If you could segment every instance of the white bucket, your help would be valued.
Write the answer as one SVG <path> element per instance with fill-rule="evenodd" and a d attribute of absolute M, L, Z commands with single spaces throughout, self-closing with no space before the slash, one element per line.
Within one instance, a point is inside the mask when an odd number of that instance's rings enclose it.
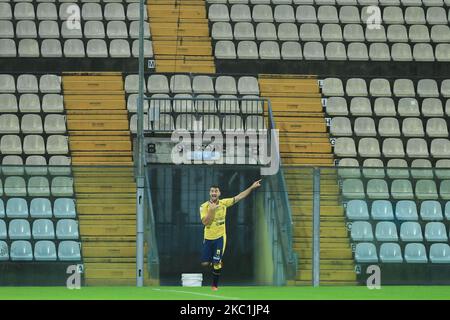
<path fill-rule="evenodd" d="M 202 285 L 203 275 L 200 273 L 183 273 L 181 278 L 183 287 L 201 287 Z"/>

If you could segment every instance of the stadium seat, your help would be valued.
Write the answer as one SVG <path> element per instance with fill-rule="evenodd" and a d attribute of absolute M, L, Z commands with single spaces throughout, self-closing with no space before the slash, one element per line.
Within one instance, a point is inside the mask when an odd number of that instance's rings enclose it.
<path fill-rule="evenodd" d="M 29 178 L 27 186 L 28 194 L 28 195 L 34 197 L 39 197 L 43 196 L 46 197 L 50 196 L 50 188 L 48 180 L 46 177 L 35 177 L 37 176 Z"/>
<path fill-rule="evenodd" d="M 27 194 L 26 184 L 24 179 L 23 177 L 15 176 L 10 176 L 5 179 L 4 184 L 4 194 L 7 196 L 12 196 L 10 197 L 19 196 L 26 196 Z"/>
<path fill-rule="evenodd" d="M 7 229 L 6 224 L 4 220 L 0 220 L 0 239 L 6 240 L 8 236 L 7 233 Z"/>
<path fill-rule="evenodd" d="M 62 219 L 57 222 L 56 231 L 56 233 L 57 239 L 64 240 L 75 240 L 79 238 L 78 228 L 78 224 L 77 221 L 69 219 Z"/>
<path fill-rule="evenodd" d="M 374 263 L 378 262 L 378 261 L 377 251 L 375 245 L 372 243 L 359 243 L 356 245 L 355 254 L 355 258 L 358 263 Z"/>
<path fill-rule="evenodd" d="M 415 95 L 415 91 L 413 82 L 409 79 L 396 79 L 394 82 L 393 93 L 394 91 L 395 96 L 400 97 L 414 97 Z"/>
<path fill-rule="evenodd" d="M 73 194 L 73 178 L 69 177 L 55 177 L 52 179 L 51 186 L 51 193 L 53 196 L 62 197 L 72 196 Z"/>
<path fill-rule="evenodd" d="M 75 218 L 76 216 L 75 202 L 74 199 L 68 198 L 57 198 L 54 202 L 54 206 L 53 211 L 55 218 Z"/>
<path fill-rule="evenodd" d="M 350 138 L 341 137 L 336 139 L 334 153 L 339 157 L 356 157 L 356 149 L 354 139 Z"/>
<path fill-rule="evenodd" d="M 390 196 L 389 189 L 387 184 L 385 180 L 381 179 L 372 179 L 368 181 L 367 185 L 367 189 L 366 191 L 369 198 L 370 199 L 388 199 Z M 378 203 L 376 200 L 374 203 Z"/>
<path fill-rule="evenodd" d="M 278 26 L 278 30 L 277 37 L 278 35 L 278 40 L 283 41 L 299 41 L 299 31 L 297 26 L 293 23 L 282 23 Z"/>
<path fill-rule="evenodd" d="M 403 261 L 402 252 L 401 254 L 401 249 L 398 243 L 383 243 L 380 247 L 380 261 L 383 263 L 402 263 Z"/>
<path fill-rule="evenodd" d="M 383 168 L 384 166 L 382 160 L 378 159 L 365 159 L 363 163 L 363 174 L 365 178 L 383 179 L 385 176 L 385 172 Z"/>
<path fill-rule="evenodd" d="M 3 157 L 2 164 L 2 170 L 4 175 L 15 175 L 19 176 L 24 174 L 23 161 L 23 160 L 20 156 L 12 155 L 7 155 Z M 1 191 L 0 194 L 2 193 Z"/>
<path fill-rule="evenodd" d="M 347 55 L 345 47 L 343 43 L 337 42 L 331 42 L 326 45 L 325 55 L 327 60 L 338 60 L 343 61 L 347 59 Z"/>
<path fill-rule="evenodd" d="M 420 212 L 420 216 L 422 220 L 427 221 L 439 221 L 443 220 L 442 209 L 442 208 L 439 202 L 432 200 L 426 200 L 421 203 Z"/>
<path fill-rule="evenodd" d="M 417 199 L 437 199 L 438 195 L 435 182 L 432 180 L 420 180 L 416 182 L 415 193 Z"/>
<path fill-rule="evenodd" d="M 330 131 L 331 135 L 336 136 L 352 136 L 353 132 L 352 131 L 352 127 L 350 121 L 350 119 L 346 117 L 335 117 L 331 119 L 330 127 Z"/>
<path fill-rule="evenodd" d="M 357 137 L 358 136 L 370 136 L 372 137 L 377 135 L 377 133 L 375 127 L 375 123 L 373 119 L 368 117 L 359 117 L 355 120 L 354 125 L 354 131 Z"/>
<path fill-rule="evenodd" d="M 358 152 L 361 157 L 372 157 L 376 158 L 381 156 L 379 143 L 377 139 L 375 138 L 361 138 L 358 144 Z"/>
<path fill-rule="evenodd" d="M 19 120 L 17 116 L 13 114 L 4 114 L 0 115 L 0 134 L 17 134 L 21 131 L 20 130 Z"/>
<path fill-rule="evenodd" d="M 218 40 L 233 40 L 233 31 L 231 26 L 232 25 L 227 22 L 215 22 L 212 26 L 211 34 L 213 39 Z M 237 36 L 236 39 L 238 39 Z"/>
<path fill-rule="evenodd" d="M 267 41 L 274 41 L 278 40 L 275 25 L 271 23 L 259 23 L 256 27 L 255 36 L 256 34 L 256 39 L 262 41 L 266 40 Z"/>
<path fill-rule="evenodd" d="M 370 101 L 367 97 L 355 97 L 351 99 L 350 106 L 350 111 L 353 116 L 362 116 L 360 117 L 368 116 L 372 116 L 372 109 Z"/>
<path fill-rule="evenodd" d="M 190 80 L 189 76 L 185 75 L 173 75 L 170 80 L 170 88 L 171 92 L 176 93 L 191 93 L 192 89 Z"/>
<path fill-rule="evenodd" d="M 18 106 L 16 97 L 12 94 L 7 94 L 0 94 L 0 108 L 1 112 L 17 112 L 18 110 Z M 0 91 L 2 91 L 1 88 Z M 1 79 L 1 74 L 0 77 Z"/>
<path fill-rule="evenodd" d="M 349 220 L 369 220 L 369 212 L 367 207 L 367 203 L 363 200 L 352 200 L 347 203 L 346 210 L 346 215 Z"/>
<path fill-rule="evenodd" d="M 56 247 L 54 242 L 52 241 L 48 241 L 42 240 L 44 241 L 38 241 L 35 243 L 34 252 L 34 257 L 36 261 L 55 261 L 57 260 Z"/>
<path fill-rule="evenodd" d="M 50 200 L 45 198 L 34 198 L 31 200 L 30 207 L 30 214 L 31 218 L 51 218 L 52 216 L 52 208 Z"/>
<path fill-rule="evenodd" d="M 394 102 L 392 98 L 376 98 L 375 100 L 374 107 L 374 111 L 377 116 L 384 117 L 395 117 L 397 113 L 396 111 Z M 380 121 L 382 120 L 381 118 Z"/>
<path fill-rule="evenodd" d="M 236 59 L 237 55 L 236 54 L 236 49 L 233 42 L 229 41 L 221 40 L 223 41 L 218 41 L 215 46 L 215 57 L 218 59 Z"/>
<path fill-rule="evenodd" d="M 5 216 L 5 208 L 3 200 L 0 199 L 0 218 L 4 218 Z M 0 185 L 1 187 L 1 182 Z M 2 193 L 1 191 L 0 194 Z"/>
<path fill-rule="evenodd" d="M 435 158 L 448 158 L 450 155 L 450 140 L 438 138 L 433 140 L 431 143 L 430 154 Z"/>
<path fill-rule="evenodd" d="M 338 97 L 331 97 L 326 100 L 326 112 L 328 115 L 335 116 L 347 116 L 348 114 L 348 110 L 347 103 L 345 99 L 346 98 Z"/>
<path fill-rule="evenodd" d="M 23 39 L 19 41 L 18 51 L 18 55 L 25 58 L 30 57 L 38 57 L 40 56 L 39 51 L 39 45 L 37 41 L 33 39 Z"/>
<path fill-rule="evenodd" d="M 419 168 L 417 169 L 411 169 L 411 174 L 414 179 L 433 179 L 433 171 L 431 168 L 432 166 L 431 162 L 427 159 L 414 159 L 411 164 L 411 168 Z"/>
<path fill-rule="evenodd" d="M 385 137 L 400 137 L 401 133 L 400 132 L 400 128 L 398 120 L 395 118 L 390 117 L 380 118 L 378 125 L 378 131 L 380 136 Z"/>
<path fill-rule="evenodd" d="M 41 240 L 44 239 L 50 239 L 50 240 L 55 238 L 55 234 L 53 222 L 51 220 L 47 219 L 37 219 L 39 220 L 34 220 L 32 229 L 33 239 Z"/>
<path fill-rule="evenodd" d="M 402 141 L 400 139 L 396 138 L 388 138 L 383 141 L 382 150 L 382 152 L 385 157 L 392 158 L 401 158 L 405 156 L 403 145 Z"/>
<path fill-rule="evenodd" d="M 431 262 L 434 263 L 450 263 L 450 247 L 448 244 L 444 243 L 435 243 L 430 246 L 429 257 Z"/>
<path fill-rule="evenodd" d="M 432 118 L 427 121 L 426 126 L 426 132 L 429 137 L 436 138 L 443 137 L 441 138 L 448 137 L 448 131 L 447 124 L 445 120 L 441 118 Z M 424 106 L 425 105 L 422 105 L 422 111 Z"/>
<path fill-rule="evenodd" d="M 435 167 L 436 168 L 434 172 L 439 179 L 450 179 L 450 160 L 441 159 L 436 162 Z"/>
<path fill-rule="evenodd" d="M 62 113 L 64 109 L 63 104 L 63 99 L 62 95 L 56 94 L 47 94 L 43 96 L 42 103 L 42 110 L 46 113 Z"/>
<path fill-rule="evenodd" d="M 63 154 L 68 154 L 68 138 L 67 136 L 59 135 L 52 135 L 47 138 L 47 140 L 46 149 L 48 154 L 52 155 Z"/>
<path fill-rule="evenodd" d="M 323 45 L 319 42 L 306 42 L 303 48 L 303 54 L 305 59 L 308 60 L 323 60 L 325 59 L 325 55 Z"/>
<path fill-rule="evenodd" d="M 0 261 L 5 261 L 9 260 L 9 251 L 7 243 L 4 241 L 0 241 Z"/>
<path fill-rule="evenodd" d="M 9 239 L 14 240 L 26 240 L 31 239 L 31 233 L 30 226 L 28 221 L 24 219 L 14 219 L 9 222 L 9 230 L 8 228 Z"/>
<path fill-rule="evenodd" d="M 373 241 L 374 237 L 373 238 L 372 228 L 370 223 L 365 221 L 356 221 L 351 224 L 351 237 L 353 241 Z"/>
<path fill-rule="evenodd" d="M 407 200 L 401 200 L 396 203 L 396 208 L 395 215 L 398 220 L 405 221 L 407 220 L 416 221 L 418 220 L 417 208 L 415 203 L 413 202 L 415 201 Z"/>
<path fill-rule="evenodd" d="M 21 240 L 17 241 L 12 242 L 10 250 L 10 257 L 12 261 L 29 261 L 33 260 L 33 253 L 31 243 L 27 241 Z"/>
<path fill-rule="evenodd" d="M 375 220 L 393 220 L 394 218 L 392 206 L 392 202 L 385 200 L 376 200 L 372 203 L 371 212 L 371 217 Z"/>
<path fill-rule="evenodd" d="M 42 176 L 47 175 L 48 171 L 47 168 L 47 164 L 46 160 L 44 156 L 37 155 L 33 155 L 27 157 L 25 164 L 26 165 L 25 170 L 28 175 L 40 175 Z"/>
<path fill-rule="evenodd" d="M 4 154 L 22 154 L 22 144 L 19 136 L 13 135 L 3 135 L 0 140 L 0 152 Z"/>
<path fill-rule="evenodd" d="M 25 134 L 41 134 L 43 133 L 43 129 L 42 120 L 40 116 L 35 114 L 26 114 L 22 116 L 21 125 L 21 131 Z"/>
<path fill-rule="evenodd" d="M 427 263 L 428 261 L 426 253 L 425 246 L 421 243 L 410 243 L 406 245 L 404 252 L 405 261 L 408 263 Z"/>
<path fill-rule="evenodd" d="M 61 241 L 58 246 L 58 254 L 59 260 L 64 261 L 79 261 L 81 258 L 80 247 L 79 243 L 78 243 L 74 241 Z"/>
<path fill-rule="evenodd" d="M 423 241 L 422 231 L 420 226 L 418 222 L 407 221 L 402 223 L 400 229 L 400 237 L 402 241 L 407 242 L 412 242 L 416 241 L 420 242 Z"/>
<path fill-rule="evenodd" d="M 387 242 L 391 241 L 392 242 L 396 242 L 398 241 L 398 237 L 396 225 L 392 222 L 387 221 L 383 221 L 377 223 L 375 231 L 375 234 L 377 241 Z"/>
<path fill-rule="evenodd" d="M 338 173 L 339 177 L 344 178 L 358 178 L 362 175 L 359 168 L 359 164 L 358 160 L 349 158 L 344 158 L 339 160 L 339 162 L 338 167 L 339 165 Z M 346 167 L 356 167 L 354 168 L 344 168 Z"/>
<path fill-rule="evenodd" d="M 431 242 L 444 242 L 448 241 L 446 229 L 444 224 L 440 222 L 430 222 L 426 224 L 425 229 L 425 233 L 424 233 L 426 241 Z"/>

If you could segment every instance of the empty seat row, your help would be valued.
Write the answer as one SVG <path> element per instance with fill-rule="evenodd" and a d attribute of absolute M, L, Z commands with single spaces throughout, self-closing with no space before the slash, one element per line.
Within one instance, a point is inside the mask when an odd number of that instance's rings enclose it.
<path fill-rule="evenodd" d="M 268 5 L 259 5 L 249 6 L 245 4 L 234 4 L 229 7 L 223 4 L 213 4 L 209 6 L 208 15 L 209 21 L 218 22 L 232 21 L 235 22 L 269 22 L 286 23 L 284 22 L 313 23 L 317 22 L 324 23 L 357 23 L 361 22 L 370 23 L 373 12 L 370 6 L 361 8 L 361 13 L 357 6 L 345 6 L 341 7 L 338 14 L 338 7 L 331 5 L 323 5 L 316 8 L 311 5 L 306 5 L 292 6 L 288 4 L 278 5 L 272 7 Z M 421 7 L 407 7 L 404 11 L 404 15 L 401 8 L 397 6 L 388 6 L 383 9 L 382 14 L 382 19 L 385 23 L 408 24 L 447 24 L 450 19 L 447 20 L 448 15 L 446 10 L 441 7 L 437 7 L 429 8 L 425 10 Z"/>
<path fill-rule="evenodd" d="M 61 77 L 58 75 L 53 75 L 49 74 L 40 76 L 38 81 L 38 76 L 31 74 L 21 74 L 16 78 L 12 75 L 4 74 L 0 74 L 0 82 L 2 85 L 0 88 L 0 92 L 5 93 L 12 93 L 16 92 L 23 93 L 35 93 L 39 92 L 46 93 L 59 93 L 61 90 Z M 0 102 L 4 102 L 0 100 Z"/>
<path fill-rule="evenodd" d="M 53 175 L 71 175 L 71 158 L 66 156 L 57 155 L 49 157 L 48 164 L 45 157 L 36 155 L 29 156 L 24 160 L 21 156 L 15 155 L 7 155 L 2 157 L 1 166 L 1 172 L 5 175 L 14 175 L 18 176 L 26 174 L 30 176 L 35 175 L 39 175 L 44 176 L 48 174 Z"/>
<path fill-rule="evenodd" d="M 0 241 L 0 261 L 6 261 L 10 260 L 15 261 L 57 261 L 55 260 L 64 261 L 77 261 L 81 260 L 80 243 L 71 240 L 61 241 L 58 245 L 58 251 L 56 251 L 56 247 L 54 242 L 44 240 L 36 242 L 33 249 L 31 243 L 28 241 L 22 240 L 12 241 L 10 248 L 8 248 L 8 244 L 4 241 Z"/>
<path fill-rule="evenodd" d="M 5 154 L 19 155 L 23 153 L 29 155 L 58 154 L 68 154 L 68 137 L 61 135 L 51 135 L 47 137 L 46 142 L 41 135 L 28 135 L 23 138 L 23 141 L 18 135 L 3 135 L 0 140 L 0 153 Z"/>
<path fill-rule="evenodd" d="M 6 113 L 10 112 L 14 113 L 18 112 L 27 113 L 37 113 L 41 112 L 48 113 L 63 113 L 64 111 L 63 96 L 59 94 L 44 94 L 40 97 L 38 94 L 32 93 L 25 93 L 17 97 L 12 93 L 0 93 L 0 113 Z M 13 88 L 1 87 L 0 90 L 7 90 L 8 92 L 12 92 Z"/>
<path fill-rule="evenodd" d="M 59 5 L 55 2 L 51 3 L 40 3 L 35 6 L 30 2 L 17 2 L 14 4 L 6 2 L 0 2 L 0 20 L 28 20 L 32 20 L 36 19 L 41 20 L 68 20 L 74 13 L 79 13 L 82 20 L 90 20 L 139 20 L 139 3 L 132 3 L 127 5 L 125 15 L 125 7 L 122 3 L 107 4 L 102 8 L 101 4 L 87 3 L 80 6 L 76 1 L 67 1 Z M 147 20 L 147 11 L 144 9 L 144 20 Z"/>
<path fill-rule="evenodd" d="M 60 219 L 56 224 L 56 233 L 55 230 L 54 223 L 48 219 L 39 219 L 34 221 L 31 228 L 29 221 L 22 219 L 15 219 L 8 222 L 7 224 L 4 220 L 0 220 L 0 239 L 4 240 L 8 239 L 13 240 L 28 240 L 32 239 L 39 240 L 54 240 L 56 234 L 56 239 L 63 240 L 75 240 L 79 239 L 78 223 L 76 220 L 68 219 Z"/>
<path fill-rule="evenodd" d="M 331 135 L 336 136 L 376 136 L 378 135 L 382 137 L 398 137 L 402 136 L 407 137 L 424 137 L 425 133 L 429 137 L 448 137 L 447 121 L 443 118 L 431 118 L 422 122 L 422 118 L 417 118 L 409 117 L 399 121 L 397 118 L 391 117 L 386 117 L 379 119 L 376 124 L 372 117 L 357 117 L 352 123 L 348 117 L 334 117 L 331 119 L 330 130 Z"/>
<path fill-rule="evenodd" d="M 3 188 L 2 188 L 0 179 L 0 195 L 4 194 L 7 196 L 50 196 L 50 195 L 58 197 L 71 196 L 73 195 L 73 179 L 70 177 L 57 176 L 52 178 L 51 183 L 47 177 L 33 176 L 29 178 L 27 183 L 24 178 L 19 176 L 9 176 L 4 181 Z"/>
<path fill-rule="evenodd" d="M 300 41 L 351 42 L 388 42 L 392 43 L 401 42 L 406 42 L 419 43 L 423 42 L 446 43 L 450 42 L 450 28 L 442 25 L 429 27 L 422 25 L 413 25 L 408 28 L 402 25 L 392 25 L 388 27 L 381 26 L 377 29 L 371 29 L 359 24 L 348 24 L 344 26 L 337 24 L 325 24 L 321 26 L 313 23 L 306 23 L 299 26 L 292 23 L 282 23 L 277 28 L 275 24 L 271 23 L 258 23 L 255 28 L 250 22 L 237 22 L 232 29 L 231 24 L 224 22 L 215 22 L 212 28 L 212 37 L 216 40 L 249 40 Z"/>
<path fill-rule="evenodd" d="M 182 114 L 177 117 L 175 123 L 172 116 L 168 114 L 160 114 L 158 118 L 154 120 L 151 128 L 150 126 L 147 114 L 144 117 L 144 130 L 167 131 L 172 131 L 176 129 L 193 130 L 220 130 L 224 131 L 245 130 L 261 130 L 266 128 L 264 117 L 251 115 L 246 117 L 245 120 L 240 116 L 234 115 L 224 116 L 222 120 L 217 115 L 206 115 L 198 117 L 190 114 Z M 133 115 L 130 120 L 130 129 L 132 133 L 137 133 L 137 115 Z"/>
<path fill-rule="evenodd" d="M 34 114 L 26 114 L 22 116 L 20 122 L 18 116 L 14 114 L 2 114 L 0 117 L 0 134 L 17 134 L 21 132 L 25 134 L 40 134 L 44 133 L 51 134 L 60 134 L 66 132 L 66 117 L 62 115 L 52 114 L 45 116 L 44 122 L 40 115 Z"/>
<path fill-rule="evenodd" d="M 370 199 L 388 199 L 392 197 L 394 199 L 436 199 L 440 198 L 446 200 L 450 200 L 450 180 L 442 180 L 439 185 L 439 191 L 438 191 L 435 180 L 418 180 L 415 184 L 414 193 L 411 181 L 407 179 L 394 179 L 389 187 L 387 182 L 382 179 L 370 179 L 365 189 L 362 180 L 356 179 L 345 179 L 343 182 L 343 188 L 342 192 L 344 197 L 352 199 L 364 199 L 367 197 Z"/>
<path fill-rule="evenodd" d="M 409 79 L 396 79 L 393 83 L 391 92 L 391 83 L 386 79 L 379 79 L 366 80 L 359 78 L 351 78 L 346 81 L 345 92 L 342 80 L 337 78 L 327 78 L 323 80 L 322 93 L 326 96 L 344 96 L 345 94 L 349 96 L 369 96 L 369 95 L 378 97 L 382 96 L 413 97 L 417 96 L 426 98 L 439 97 L 440 95 L 444 97 L 450 97 L 450 79 L 441 80 L 440 85 L 435 79 L 419 79 L 415 85 L 413 81 Z"/>
<path fill-rule="evenodd" d="M 368 220 L 371 218 L 374 220 L 394 220 L 394 215 L 393 202 L 385 200 L 376 200 L 372 202 L 369 218 L 369 211 L 367 202 L 363 200 L 350 200 L 346 206 L 346 217 L 350 220 Z M 416 203 L 411 200 L 400 200 L 395 203 L 395 219 L 401 221 L 418 221 L 419 219 L 418 211 Z M 443 221 L 443 214 L 441 205 L 439 202 L 432 200 L 425 200 L 420 205 L 419 211 L 421 220 L 426 221 Z M 446 220 L 450 220 L 450 202 L 446 202 L 444 210 L 444 213 Z"/>
<path fill-rule="evenodd" d="M 331 97 L 325 99 L 324 103 L 326 107 L 326 113 L 330 116 L 346 116 L 350 114 L 353 116 L 374 116 L 383 117 L 394 117 L 398 116 L 403 117 L 444 117 L 444 104 L 445 106 L 445 115 L 450 116 L 450 99 L 442 100 L 438 98 L 425 98 L 420 102 L 415 98 L 401 98 L 396 102 L 390 97 L 376 97 L 373 102 L 367 97 L 353 97 L 349 102 L 343 97 Z"/>
<path fill-rule="evenodd" d="M 29 205 L 25 198 L 11 198 L 6 201 L 6 210 L 3 200 L 0 199 L 0 218 L 27 218 L 29 217 L 38 219 L 43 218 L 76 218 L 75 200 L 71 198 L 56 198 L 53 202 L 46 198 L 40 198 L 36 197 L 31 200 Z"/>
<path fill-rule="evenodd" d="M 219 76 L 215 78 L 205 75 L 198 75 L 191 77 L 187 75 L 178 74 L 170 77 L 170 81 L 166 75 L 149 75 L 147 83 L 147 88 L 149 93 L 165 93 L 163 94 L 174 93 L 221 94 L 236 94 L 259 95 L 259 88 L 257 79 L 254 77 L 244 76 L 237 79 L 231 76 Z M 129 93 L 138 93 L 138 75 L 128 75 L 125 79 L 125 91 Z"/>
<path fill-rule="evenodd" d="M 428 6 L 432 7 L 437 6 L 450 6 L 450 0 L 207 0 L 207 4 L 250 4 L 255 5 L 262 4 L 271 5 L 269 4 L 278 5 L 284 5 L 288 4 L 301 5 L 335 5 L 342 6 L 353 5 L 368 6 L 372 5 L 389 6 L 399 6 L 401 5 L 406 7 L 411 6 Z"/>
<path fill-rule="evenodd" d="M 214 96 L 201 94 L 194 97 L 187 94 L 177 94 L 172 98 L 176 99 L 178 98 L 181 100 L 171 100 L 170 96 L 166 94 L 153 94 L 150 101 L 144 101 L 144 110 L 146 113 L 149 108 L 156 109 L 160 112 L 167 112 L 192 113 L 196 112 L 203 113 L 229 113 L 258 114 L 263 113 L 264 101 L 257 96 L 252 95 L 242 96 L 241 100 L 233 95 L 223 95 L 218 97 L 219 101 Z M 137 94 L 129 94 L 127 101 L 127 108 L 129 112 L 136 113 L 137 111 Z"/>
<path fill-rule="evenodd" d="M 400 230 L 398 234 L 396 223 L 389 221 L 384 221 L 376 223 L 375 232 L 372 229 L 372 224 L 366 221 L 356 221 L 351 224 L 351 239 L 356 242 L 363 241 L 394 242 L 398 242 L 400 240 L 404 242 L 422 242 L 424 239 L 428 242 L 447 242 L 448 240 L 447 231 L 445 225 L 440 222 L 430 222 L 425 225 L 424 231 L 422 234 L 422 229 L 419 223 L 410 221 L 401 223 Z"/>
<path fill-rule="evenodd" d="M 246 59 L 297 60 L 339 60 L 366 61 L 370 60 L 375 61 L 436 61 L 450 61 L 450 44 L 438 44 L 433 52 L 432 45 L 426 44 L 416 44 L 411 52 L 411 46 L 406 43 L 397 43 L 393 44 L 390 51 L 388 44 L 382 43 L 374 43 L 370 45 L 370 51 L 366 44 L 357 42 L 351 43 L 346 47 L 342 42 L 331 42 L 325 45 L 320 42 L 307 42 L 302 45 L 298 42 L 291 41 L 283 42 L 280 49 L 280 44 L 275 41 L 265 41 L 261 42 L 258 50 L 258 44 L 253 41 L 242 41 L 238 42 L 237 47 L 233 41 L 225 40 L 220 40 L 215 45 L 215 57 L 218 59 Z"/>
<path fill-rule="evenodd" d="M 396 243 L 384 243 L 380 246 L 379 257 L 378 255 L 376 246 L 372 243 L 367 242 L 357 243 L 355 250 L 355 260 L 359 263 L 375 263 L 379 262 L 386 263 L 400 263 L 404 262 L 409 263 L 428 263 L 428 261 L 432 263 L 450 263 L 450 247 L 448 244 L 440 243 L 431 244 L 429 251 L 429 260 L 427 254 L 425 246 L 421 243 L 408 243 L 404 249 L 404 260 L 400 246 Z"/>
<path fill-rule="evenodd" d="M 88 21 L 76 28 L 70 26 L 65 22 L 58 23 L 57 21 L 52 21 L 46 20 L 42 21 L 37 24 L 32 21 L 21 20 L 16 23 L 15 28 L 12 22 L 0 20 L 0 38 L 7 39 L 17 38 L 22 39 L 39 38 L 43 39 L 74 38 L 98 38 L 102 39 L 107 37 L 111 39 L 126 38 L 138 39 L 139 35 L 139 25 L 137 21 L 130 23 L 128 27 L 124 21 L 112 21 L 105 23 L 98 21 Z M 144 38 L 150 39 L 150 30 L 147 22 L 144 27 Z"/>
<path fill-rule="evenodd" d="M 108 46 L 106 41 L 102 39 L 93 39 L 86 41 L 86 45 L 81 39 L 71 39 L 65 40 L 63 44 L 57 39 L 46 39 L 42 41 L 40 47 L 38 41 L 33 39 L 23 39 L 19 41 L 17 47 L 15 41 L 11 39 L 0 39 L 0 57 L 34 57 L 57 58 L 61 57 L 72 58 L 82 58 L 86 57 L 99 58 L 104 58 L 108 57 L 115 58 L 127 58 L 139 56 L 139 41 L 137 40 L 130 42 L 124 39 L 114 39 L 110 41 Z M 144 56 L 148 58 L 153 57 L 152 41 L 144 40 Z"/>
<path fill-rule="evenodd" d="M 360 178 L 361 174 L 366 178 L 378 178 L 383 179 L 387 177 L 394 179 L 408 179 L 411 177 L 414 179 L 432 179 L 436 176 L 437 179 L 450 179 L 450 161 L 443 159 L 436 161 L 434 167 L 429 159 L 415 159 L 408 164 L 405 159 L 391 159 L 387 161 L 386 166 L 381 159 L 366 159 L 361 162 L 362 166 L 360 166 L 360 162 L 356 159 L 350 158 L 344 158 L 339 160 L 338 167 L 338 175 L 342 178 Z"/>
<path fill-rule="evenodd" d="M 409 138 L 406 143 L 406 150 L 403 141 L 399 138 L 384 138 L 379 141 L 377 138 L 360 138 L 358 144 L 358 152 L 356 149 L 355 139 L 348 137 L 340 137 L 335 140 L 334 153 L 337 157 L 354 157 L 358 156 L 368 158 L 378 158 L 382 157 L 391 158 L 401 158 L 405 157 L 416 158 L 429 158 L 430 156 L 433 158 L 450 158 L 450 140 L 442 138 L 434 138 L 429 145 L 426 140 L 422 138 Z"/>

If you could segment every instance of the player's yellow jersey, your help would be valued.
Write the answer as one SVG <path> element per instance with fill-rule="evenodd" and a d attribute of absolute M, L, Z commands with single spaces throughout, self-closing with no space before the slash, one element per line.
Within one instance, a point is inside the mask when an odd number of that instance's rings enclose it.
<path fill-rule="evenodd" d="M 212 222 L 209 226 L 205 226 L 204 231 L 204 239 L 210 240 L 214 240 L 220 238 L 226 234 L 225 222 L 226 216 L 226 209 L 234 204 L 234 198 L 227 198 L 225 199 L 219 200 L 219 204 L 215 214 L 214 220 Z M 208 201 L 201 205 L 200 210 L 200 215 L 202 220 L 207 214 L 209 207 L 210 202 Z"/>

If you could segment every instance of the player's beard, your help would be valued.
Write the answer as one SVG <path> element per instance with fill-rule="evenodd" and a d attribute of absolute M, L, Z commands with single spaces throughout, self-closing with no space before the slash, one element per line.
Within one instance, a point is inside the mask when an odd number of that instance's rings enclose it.
<path fill-rule="evenodd" d="M 218 201 L 218 196 L 211 196 L 210 198 L 210 202 L 214 203 Z"/>

